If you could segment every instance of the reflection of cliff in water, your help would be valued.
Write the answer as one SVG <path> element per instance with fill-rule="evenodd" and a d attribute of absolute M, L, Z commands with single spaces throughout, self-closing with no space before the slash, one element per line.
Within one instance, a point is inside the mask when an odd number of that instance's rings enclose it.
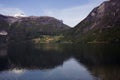
<path fill-rule="evenodd" d="M 75 55 L 75 57 L 79 62 L 84 64 L 88 69 L 91 73 L 92 74 L 97 77 L 97 80 L 120 80 L 120 75 L 119 77 L 120 71 L 120 52 L 119 45 L 109 45 L 101 44 L 103 45 L 98 44 L 100 45 L 86 45 L 85 47 L 85 44 L 83 48 L 83 46 L 79 47 L 80 52 L 76 50 L 74 57 Z"/>
<path fill-rule="evenodd" d="M 61 48 L 61 50 L 56 49 L 58 50 L 55 49 L 54 51 L 54 49 L 50 50 L 52 49 L 48 50 L 50 49 L 45 50 L 40 48 L 40 47 L 38 48 L 34 47 L 34 45 L 26 43 L 22 44 L 20 44 L 10 45 L 8 51 L 8 55 L 11 62 L 13 68 L 16 67 L 21 68 L 25 68 L 29 69 L 33 68 L 46 69 L 54 68 L 59 65 L 62 65 L 64 61 L 68 59 L 70 56 L 70 54 L 63 52 Z"/>
<path fill-rule="evenodd" d="M 119 76 L 120 72 L 120 66 L 115 66 L 111 65 L 107 66 L 98 65 L 100 66 L 96 65 L 97 66 L 93 65 L 95 66 L 87 66 L 89 71 L 95 76 L 99 79 L 97 80 L 120 80 L 120 74 Z"/>
<path fill-rule="evenodd" d="M 0 71 L 8 68 L 9 64 L 9 62 L 7 52 L 7 48 L 3 47 L 0 47 Z"/>
<path fill-rule="evenodd" d="M 90 44 L 88 45 L 87 45 L 76 47 L 74 51 L 75 51 L 75 54 L 74 55 L 77 60 L 78 58 L 78 62 L 79 61 L 86 64 L 93 65 L 107 65 L 111 64 L 109 65 L 118 64 L 116 65 L 120 64 L 120 52 L 119 45 L 115 45 L 113 44 L 109 45 L 105 44 Z"/>
<path fill-rule="evenodd" d="M 98 80 L 119 80 L 120 78 L 118 74 L 120 73 L 120 66 L 119 68 L 120 60 L 120 54 L 119 46 L 117 45 L 107 45 L 103 44 L 99 45 L 94 44 L 84 45 L 64 44 L 44 44 L 34 45 L 30 43 L 24 43 L 20 44 L 11 44 L 8 46 L 8 50 L 7 48 L 1 48 L 0 51 L 0 70 L 9 69 L 19 68 L 26 69 L 41 69 L 39 70 L 46 69 L 54 69 L 59 66 L 62 66 L 65 61 L 72 57 L 73 58 L 79 62 L 80 64 L 82 63 L 91 73 L 92 74 L 98 78 Z"/>
<path fill-rule="evenodd" d="M 0 47 L 0 57 L 8 56 L 7 55 L 7 48 L 5 47 Z"/>

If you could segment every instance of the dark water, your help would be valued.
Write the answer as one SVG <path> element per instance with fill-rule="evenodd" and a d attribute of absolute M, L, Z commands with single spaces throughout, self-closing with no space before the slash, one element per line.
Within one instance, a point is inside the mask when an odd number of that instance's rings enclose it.
<path fill-rule="evenodd" d="M 120 49 L 119 45 L 115 45 L 113 44 L 109 45 L 105 44 L 90 44 L 86 45 L 64 44 L 44 44 L 34 45 L 30 43 L 23 43 L 19 44 L 11 44 L 7 47 L 1 47 L 0 50 L 0 80 L 120 80 L 120 65 L 119 67 L 120 61 Z"/>

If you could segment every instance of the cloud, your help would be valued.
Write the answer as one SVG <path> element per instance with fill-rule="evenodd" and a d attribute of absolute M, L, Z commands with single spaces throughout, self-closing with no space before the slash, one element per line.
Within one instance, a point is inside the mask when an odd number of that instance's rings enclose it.
<path fill-rule="evenodd" d="M 76 25 L 88 15 L 92 9 L 99 5 L 100 3 L 104 1 L 105 0 L 97 0 L 98 2 L 95 1 L 95 3 L 92 2 L 84 5 L 76 6 L 70 7 L 72 8 L 61 9 L 57 10 L 59 9 L 47 9 L 43 10 L 44 15 L 56 17 L 56 18 L 61 19 L 65 22 L 64 23 L 72 27 L 74 27 Z"/>
<path fill-rule="evenodd" d="M 15 15 L 19 16 L 25 14 L 21 9 L 17 8 L 0 8 L 0 14 L 11 16 L 17 16 Z"/>

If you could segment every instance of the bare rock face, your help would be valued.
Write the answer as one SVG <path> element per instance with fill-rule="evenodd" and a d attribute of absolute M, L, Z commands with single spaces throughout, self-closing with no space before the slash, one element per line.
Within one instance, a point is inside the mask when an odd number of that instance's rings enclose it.
<path fill-rule="evenodd" d="M 91 42 L 98 42 L 96 41 L 101 42 L 120 42 L 120 35 L 119 37 L 120 33 L 120 0 L 111 0 L 103 2 L 100 6 L 99 6 L 93 9 L 91 13 L 82 21 L 76 26 L 75 27 L 72 32 L 73 35 L 77 37 L 75 37 L 76 39 L 76 41 Z"/>
<path fill-rule="evenodd" d="M 78 24 L 75 28 L 79 29 L 77 30 L 81 32 L 82 31 L 84 33 L 90 30 L 95 29 L 100 29 L 107 28 L 111 27 L 120 26 L 120 0 L 109 0 L 111 1 L 106 1 L 104 2 L 99 6 L 94 9 L 93 10 L 83 21 Z"/>

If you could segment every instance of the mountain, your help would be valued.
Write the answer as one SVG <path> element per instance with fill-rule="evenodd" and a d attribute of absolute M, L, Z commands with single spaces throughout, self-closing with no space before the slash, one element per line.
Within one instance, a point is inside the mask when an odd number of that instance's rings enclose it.
<path fill-rule="evenodd" d="M 55 18 L 46 16 L 39 17 L 37 16 L 21 17 L 22 16 L 17 17 L 9 16 L 0 15 L 0 31 L 4 32 L 6 31 L 8 33 L 10 41 L 11 40 L 22 40 L 26 39 L 33 38 L 37 37 L 41 35 L 55 35 L 62 31 L 69 29 L 70 27 L 64 24 L 62 20 L 59 20 Z"/>
<path fill-rule="evenodd" d="M 93 9 L 91 13 L 82 21 L 70 31 L 68 31 L 68 34 L 72 34 L 73 37 L 74 35 L 74 40 L 72 41 L 81 42 L 104 42 L 102 43 L 111 42 L 120 42 L 120 35 L 119 37 L 120 33 L 120 0 L 109 0 L 111 1 L 106 1 L 104 2 L 99 6 Z"/>
<path fill-rule="evenodd" d="M 52 17 L 45 16 L 41 17 L 32 16 L 28 17 L 18 17 L 18 20 L 11 25 L 11 30 L 10 30 L 12 34 L 10 34 L 15 36 L 11 36 L 11 39 L 20 39 L 22 38 L 18 38 L 21 37 L 23 38 L 21 39 L 25 38 L 23 39 L 28 38 L 39 37 L 41 35 L 55 35 L 62 31 L 69 29 L 70 27 L 66 25 L 60 20 L 56 19 Z M 18 36 L 19 34 L 19 37 Z"/>
<path fill-rule="evenodd" d="M 23 28 L 21 27 L 26 28 L 31 28 L 32 27 L 37 28 L 38 32 L 48 33 L 49 34 L 57 31 L 69 29 L 69 27 L 67 25 L 63 24 L 62 20 L 59 20 L 52 17 L 45 16 L 41 17 L 32 16 L 28 17 L 24 17 L 20 18 L 22 17 L 18 18 L 18 20 L 12 25 L 19 27 Z"/>
<path fill-rule="evenodd" d="M 71 28 L 63 23 L 63 21 L 61 20 L 56 19 L 52 17 L 44 16 L 40 17 L 36 16 L 23 17 L 19 16 L 15 17 L 7 16 L 0 15 L 0 31 L 4 32 L 6 32 L 2 30 L 6 30 L 7 33 L 8 31 L 9 39 L 12 40 L 23 40 L 35 38 L 40 36 L 41 35 L 60 35 L 61 32 L 64 36 L 63 40 L 71 41 L 75 42 L 100 43 L 113 43 L 120 42 L 120 5 L 120 0 L 111 0 L 103 2 L 100 6 L 99 6 L 93 9 L 87 17 L 77 25 L 73 28 Z"/>
<path fill-rule="evenodd" d="M 7 17 L 2 15 L 0 15 L 0 31 L 5 29 L 6 30 L 7 30 L 9 25 L 7 21 Z"/>

